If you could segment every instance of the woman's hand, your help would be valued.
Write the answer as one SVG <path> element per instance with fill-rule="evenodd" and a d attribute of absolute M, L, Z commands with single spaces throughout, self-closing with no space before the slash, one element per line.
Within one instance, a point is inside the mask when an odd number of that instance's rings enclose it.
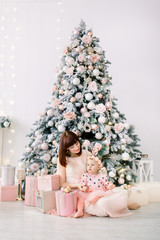
<path fill-rule="evenodd" d="M 80 185 L 79 188 L 81 191 L 86 192 L 88 191 L 88 186 L 84 185 Z"/>

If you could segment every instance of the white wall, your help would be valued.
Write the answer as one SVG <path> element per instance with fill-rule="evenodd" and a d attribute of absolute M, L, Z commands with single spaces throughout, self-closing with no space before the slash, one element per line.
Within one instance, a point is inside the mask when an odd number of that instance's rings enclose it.
<path fill-rule="evenodd" d="M 94 34 L 101 39 L 101 45 L 106 52 L 106 58 L 112 62 L 109 70 L 110 74 L 113 78 L 113 91 L 118 100 L 118 109 L 127 116 L 128 122 L 135 125 L 137 133 L 141 140 L 141 149 L 143 153 L 148 153 L 150 158 L 154 160 L 154 179 L 160 181 L 160 164 L 159 158 L 160 140 L 159 142 L 160 130 L 159 126 L 160 120 L 160 110 L 159 106 L 160 100 L 159 90 L 160 85 L 159 81 L 160 71 L 159 65 L 160 55 L 160 34 L 159 30 L 160 26 L 160 2 L 157 0 L 118 0 L 64 0 L 60 6 L 57 1 L 34 0 L 8 1 L 0 1 L 0 17 L 5 14 L 4 7 L 10 9 L 7 16 L 8 18 L 12 16 L 14 7 L 18 10 L 13 12 L 17 20 L 13 22 L 6 21 L 6 32 L 12 36 L 11 41 L 15 42 L 13 28 L 19 27 L 18 35 L 19 39 L 15 43 L 16 47 L 15 52 L 15 76 L 16 88 L 12 89 L 13 78 L 6 74 L 5 83 L 1 89 L 8 94 L 1 94 L 5 103 L 0 105 L 0 109 L 10 116 L 13 122 L 11 130 L 14 129 L 16 133 L 11 133 L 10 130 L 5 130 L 5 139 L 3 157 L 3 163 L 7 162 L 16 165 L 24 150 L 24 148 L 28 140 L 25 136 L 29 131 L 38 116 L 38 113 L 45 108 L 47 102 L 51 96 L 53 82 L 55 81 L 55 69 L 62 49 L 69 43 L 69 37 L 74 27 L 78 26 L 81 19 L 85 20 L 89 28 L 93 28 Z M 6 67 L 11 64 L 8 59 L 5 61 Z M 14 102 L 14 106 L 9 103 L 11 97 Z M 5 48 L 9 47 L 11 43 L 7 43 Z M 57 33 L 57 27 L 62 29 Z M 8 140 L 12 140 L 12 143 L 8 144 Z M 60 36 L 60 41 L 57 40 L 57 36 Z M 56 50 L 59 45 L 61 50 Z M 64 12 L 59 12 L 62 8 Z M 57 23 L 57 18 L 61 20 Z M 3 70 L 6 71 L 7 67 Z"/>

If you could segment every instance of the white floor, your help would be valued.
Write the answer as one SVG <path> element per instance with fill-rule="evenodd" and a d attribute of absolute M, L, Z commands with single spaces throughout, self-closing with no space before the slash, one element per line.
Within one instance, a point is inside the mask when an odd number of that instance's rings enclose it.
<path fill-rule="evenodd" d="M 104 217 L 87 217 L 78 219 L 61 217 L 51 215 L 43 214 L 39 212 L 33 207 L 28 207 L 24 205 L 24 202 L 0 202 L 0 239 L 7 240 L 48 240 L 52 239 L 59 240 L 105 240 L 144 240 L 160 240 L 160 203 L 153 203 L 134 211 L 134 215 L 129 217 L 116 219 Z"/>

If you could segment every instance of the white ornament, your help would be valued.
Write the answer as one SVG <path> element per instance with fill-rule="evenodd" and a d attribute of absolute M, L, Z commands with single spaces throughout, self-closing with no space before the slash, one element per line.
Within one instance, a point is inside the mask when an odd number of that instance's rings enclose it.
<path fill-rule="evenodd" d="M 27 147 L 26 149 L 26 153 L 27 151 L 28 153 L 32 151 L 32 148 L 31 147 Z"/>
<path fill-rule="evenodd" d="M 97 138 L 95 139 L 100 139 L 104 136 L 99 132 L 97 133 L 96 133 L 95 137 Z"/>
<path fill-rule="evenodd" d="M 53 125 L 53 121 L 49 121 L 48 124 L 48 126 L 52 127 Z"/>
<path fill-rule="evenodd" d="M 125 123 L 124 126 L 126 129 L 129 129 L 130 127 L 129 123 Z"/>
<path fill-rule="evenodd" d="M 65 90 L 64 94 L 65 96 L 69 96 L 70 92 L 69 90 Z"/>
<path fill-rule="evenodd" d="M 63 125 L 59 125 L 58 128 L 59 133 L 60 132 L 64 132 L 65 131 L 65 127 Z"/>
<path fill-rule="evenodd" d="M 93 72 L 94 77 L 95 76 L 99 76 L 100 72 L 98 69 L 94 69 Z"/>
<path fill-rule="evenodd" d="M 55 164 L 57 164 L 57 157 L 53 157 L 52 159 L 52 163 Z"/>
<path fill-rule="evenodd" d="M 129 160 L 129 154 L 126 152 L 125 151 L 122 155 L 122 160 L 126 161 Z"/>
<path fill-rule="evenodd" d="M 122 138 L 121 141 L 124 145 L 126 143 L 126 139 L 124 138 Z"/>
<path fill-rule="evenodd" d="M 132 178 L 130 174 L 129 173 L 126 177 L 127 180 L 130 181 L 131 181 Z"/>
<path fill-rule="evenodd" d="M 34 141 L 31 146 L 34 147 L 35 147 L 37 143 L 38 142 Z"/>
<path fill-rule="evenodd" d="M 103 116 L 102 116 L 98 118 L 98 121 L 100 124 L 104 124 L 106 120 L 107 119 Z"/>
<path fill-rule="evenodd" d="M 48 117 L 49 116 L 53 116 L 54 114 L 54 113 L 53 109 L 49 109 L 47 112 Z"/>
<path fill-rule="evenodd" d="M 6 120 L 3 124 L 6 129 L 9 125 L 9 122 L 7 121 Z"/>
<path fill-rule="evenodd" d="M 18 169 L 25 169 L 26 164 L 24 163 L 26 162 L 21 161 L 23 162 L 19 162 L 18 165 Z"/>
<path fill-rule="evenodd" d="M 49 146 L 48 145 L 47 143 L 42 143 L 41 146 L 42 151 L 43 150 L 47 150 Z"/>
<path fill-rule="evenodd" d="M 98 54 L 102 54 L 103 52 L 102 48 L 100 47 L 95 47 L 94 49 Z"/>
<path fill-rule="evenodd" d="M 89 84 L 92 80 L 92 79 L 88 77 L 86 80 L 87 83 Z"/>
<path fill-rule="evenodd" d="M 110 177 L 113 178 L 117 175 L 112 171 L 110 171 L 109 174 Z"/>
<path fill-rule="evenodd" d="M 112 114 L 113 118 L 117 119 L 118 117 L 119 119 L 119 114 L 116 112 Z"/>
<path fill-rule="evenodd" d="M 38 129 L 35 133 L 36 136 L 40 135 L 40 131 Z"/>
<path fill-rule="evenodd" d="M 89 102 L 87 106 L 87 107 L 89 110 L 93 110 L 95 107 L 95 106 L 94 102 Z"/>
<path fill-rule="evenodd" d="M 47 175 L 48 173 L 48 169 L 43 168 L 42 170 L 41 168 L 41 175 Z"/>
<path fill-rule="evenodd" d="M 105 128 L 108 133 L 111 129 L 111 126 L 107 125 L 106 124 Z"/>
<path fill-rule="evenodd" d="M 91 100 L 93 99 L 93 95 L 91 93 L 87 93 L 85 96 L 86 100 L 90 101 Z"/>
<path fill-rule="evenodd" d="M 80 83 L 80 79 L 78 78 L 74 78 L 73 81 L 74 86 L 75 85 L 79 85 Z"/>
<path fill-rule="evenodd" d="M 118 181 L 118 183 L 122 185 L 123 183 L 124 185 L 124 178 L 119 178 Z"/>

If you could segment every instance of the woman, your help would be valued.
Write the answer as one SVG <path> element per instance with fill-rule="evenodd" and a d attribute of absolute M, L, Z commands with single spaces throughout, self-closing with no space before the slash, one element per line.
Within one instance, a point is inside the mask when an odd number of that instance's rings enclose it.
<path fill-rule="evenodd" d="M 60 140 L 59 151 L 59 160 L 57 164 L 57 174 L 60 175 L 60 185 L 61 187 L 65 187 L 69 186 L 72 188 L 77 188 L 81 190 L 82 189 L 81 182 L 81 177 L 87 170 L 87 156 L 92 154 L 86 150 L 82 150 L 82 148 L 81 144 L 77 135 L 70 131 L 65 131 L 62 135 Z M 122 199 L 122 195 L 120 194 L 118 199 L 117 200 L 117 211 L 119 206 L 122 208 L 124 203 L 124 211 L 126 211 L 126 200 Z M 136 209 L 140 207 L 137 203 L 132 203 L 128 206 L 129 208 L 130 209 Z M 97 205 L 98 209 L 98 211 L 102 204 L 103 206 L 103 210 L 104 210 L 105 200 L 104 202 L 101 198 L 102 203 L 101 202 L 99 206 L 99 201 L 97 201 Z M 94 215 L 102 216 L 100 212 L 99 214 L 100 215 L 96 214 Z M 124 216 L 126 215 L 124 212 Z M 123 212 L 122 215 L 123 217 Z"/>

